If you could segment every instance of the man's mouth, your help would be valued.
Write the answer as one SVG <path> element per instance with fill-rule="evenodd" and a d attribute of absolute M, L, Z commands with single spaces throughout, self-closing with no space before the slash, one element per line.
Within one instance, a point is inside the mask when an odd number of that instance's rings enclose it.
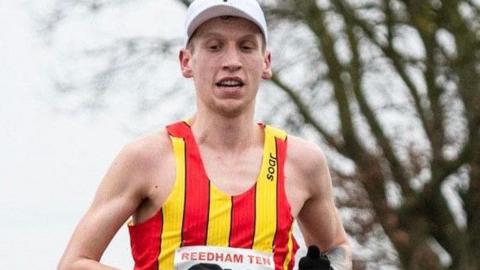
<path fill-rule="evenodd" d="M 234 78 L 230 78 L 228 79 L 223 79 L 216 83 L 216 86 L 219 87 L 228 87 L 232 88 L 237 87 L 241 87 L 245 84 L 244 83 L 241 79 Z"/>

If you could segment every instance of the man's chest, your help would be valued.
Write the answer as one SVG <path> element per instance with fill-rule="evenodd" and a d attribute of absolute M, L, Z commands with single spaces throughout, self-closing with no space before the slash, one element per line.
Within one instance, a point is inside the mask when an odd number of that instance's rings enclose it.
<path fill-rule="evenodd" d="M 185 168 L 179 171 L 178 159 L 176 163 L 174 156 L 166 160 L 169 164 L 163 164 L 162 168 L 153 179 L 148 197 L 151 201 L 146 212 L 147 217 L 162 207 L 167 199 L 175 188 L 175 182 L 179 180 L 179 174 L 185 174 L 183 181 L 187 181 L 198 187 L 197 180 L 186 178 L 193 178 L 197 175 L 203 175 L 203 178 L 224 195 L 237 196 L 247 193 L 260 184 L 265 182 L 270 183 L 275 175 L 275 181 L 281 181 L 283 184 L 276 188 L 277 184 L 274 184 L 277 193 L 279 188 L 285 194 L 292 216 L 296 217 L 307 199 L 308 199 L 308 191 L 304 186 L 305 179 L 302 179 L 302 174 L 286 159 L 283 166 L 279 166 L 279 158 L 274 158 L 269 154 L 264 152 L 262 147 L 258 147 L 237 155 L 226 155 L 205 149 L 200 148 L 201 154 L 201 162 L 194 168 L 189 167 L 188 163 L 192 163 L 196 160 L 185 158 Z M 272 189 L 267 189 L 267 194 L 275 191 Z M 283 175 L 282 179 L 277 178 L 279 175 Z"/>

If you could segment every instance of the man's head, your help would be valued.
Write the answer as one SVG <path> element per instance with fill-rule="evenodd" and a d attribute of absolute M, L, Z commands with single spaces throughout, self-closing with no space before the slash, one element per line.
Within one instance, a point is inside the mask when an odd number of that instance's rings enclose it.
<path fill-rule="evenodd" d="M 230 117 L 234 117 L 246 112 L 253 113 L 256 95 L 258 90 L 260 81 L 271 77 L 271 53 L 264 48 L 267 41 L 266 28 L 265 24 L 259 23 L 251 18 L 257 18 L 252 10 L 261 12 L 260 18 L 264 20 L 263 13 L 255 0 L 201 0 L 197 0 L 192 3 L 187 16 L 186 29 L 185 48 L 180 51 L 179 58 L 183 76 L 187 78 L 193 78 L 197 95 L 198 111 L 209 110 Z M 251 10 L 239 11 L 247 2 Z M 206 6 L 209 2 L 211 5 L 198 11 L 199 6 Z"/>

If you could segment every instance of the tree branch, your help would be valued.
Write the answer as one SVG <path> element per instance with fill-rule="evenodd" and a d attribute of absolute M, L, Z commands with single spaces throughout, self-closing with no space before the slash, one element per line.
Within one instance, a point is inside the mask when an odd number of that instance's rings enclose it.
<path fill-rule="evenodd" d="M 341 78 L 342 66 L 336 55 L 334 48 L 334 38 L 331 32 L 325 27 L 325 16 L 323 11 L 319 8 L 314 0 L 305 0 L 303 1 L 292 1 L 295 6 L 301 13 L 307 25 L 319 40 L 319 49 L 323 54 L 328 67 L 328 72 L 327 72 L 329 79 L 332 84 L 337 105 L 340 116 L 341 130 L 345 143 L 345 147 L 349 157 L 356 159 L 360 158 L 359 154 L 368 151 L 362 147 L 357 137 L 356 130 L 352 120 L 352 116 L 349 99 L 347 93 L 346 88 Z"/>
<path fill-rule="evenodd" d="M 413 100 L 414 107 L 426 134 L 428 138 L 432 138 L 432 130 L 428 123 L 430 119 L 427 117 L 429 111 L 428 108 L 424 108 L 423 96 L 421 96 L 418 89 L 411 78 L 407 74 L 404 63 L 406 58 L 397 53 L 393 46 L 392 37 L 386 44 L 382 44 L 375 36 L 373 29 L 375 27 L 356 16 L 352 9 L 344 7 L 345 13 L 352 19 L 355 24 L 360 27 L 370 41 L 381 50 L 386 57 L 391 60 L 393 67 L 406 86 Z"/>
<path fill-rule="evenodd" d="M 409 197 L 413 192 L 408 181 L 408 176 L 404 173 L 407 171 L 401 163 L 395 153 L 389 139 L 384 132 L 379 121 L 368 103 L 364 94 L 363 87 L 361 70 L 363 70 L 360 58 L 358 44 L 358 39 L 355 34 L 353 28 L 353 21 L 346 11 L 346 3 L 342 3 L 338 0 L 333 1 L 345 20 L 347 37 L 352 54 L 352 58 L 349 71 L 352 82 L 352 87 L 358 102 L 360 109 L 365 117 L 373 135 L 375 136 L 376 140 L 388 161 L 390 169 L 394 177 L 394 180 L 401 186 L 403 194 Z"/>
<path fill-rule="evenodd" d="M 279 78 L 277 73 L 273 73 L 271 80 L 274 84 L 280 88 L 291 100 L 295 105 L 299 112 L 303 117 L 306 123 L 310 124 L 326 141 L 327 143 L 341 153 L 345 155 L 346 153 L 345 147 L 343 143 L 339 141 L 331 134 L 322 127 L 319 122 L 315 119 L 311 113 L 312 110 L 306 105 L 296 93 L 297 91 L 293 89 L 288 86 Z"/>
<path fill-rule="evenodd" d="M 184 7 L 188 7 L 191 3 L 192 2 L 194 1 L 192 0 L 177 0 L 178 2 L 184 5 L 186 6 Z"/>
<path fill-rule="evenodd" d="M 412 19 L 412 24 L 417 30 L 425 48 L 426 54 L 424 75 L 427 88 L 427 95 L 432 113 L 432 135 L 430 139 L 432 146 L 432 175 L 433 187 L 438 187 L 432 192 L 439 190 L 441 184 L 445 179 L 438 176 L 442 169 L 441 165 L 444 159 L 442 150 L 445 144 L 445 129 L 444 124 L 445 118 L 443 109 L 440 100 L 442 93 L 441 88 L 437 86 L 436 79 L 438 76 L 438 65 L 436 55 L 439 47 L 436 41 L 435 35 L 438 30 L 438 26 L 436 22 L 438 12 L 428 3 L 411 1 L 407 3 L 407 8 Z"/>

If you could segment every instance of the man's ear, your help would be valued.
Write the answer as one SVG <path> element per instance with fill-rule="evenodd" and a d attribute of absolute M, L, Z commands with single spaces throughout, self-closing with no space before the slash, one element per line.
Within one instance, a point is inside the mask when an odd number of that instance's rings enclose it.
<path fill-rule="evenodd" d="M 188 49 L 181 49 L 179 53 L 179 59 L 182 75 L 186 78 L 192 78 L 193 76 L 193 72 L 191 66 L 191 61 L 192 55 L 190 50 Z"/>
<path fill-rule="evenodd" d="M 268 80 L 272 77 L 271 60 L 271 52 L 267 50 L 264 53 L 264 61 L 263 66 L 262 79 Z"/>

